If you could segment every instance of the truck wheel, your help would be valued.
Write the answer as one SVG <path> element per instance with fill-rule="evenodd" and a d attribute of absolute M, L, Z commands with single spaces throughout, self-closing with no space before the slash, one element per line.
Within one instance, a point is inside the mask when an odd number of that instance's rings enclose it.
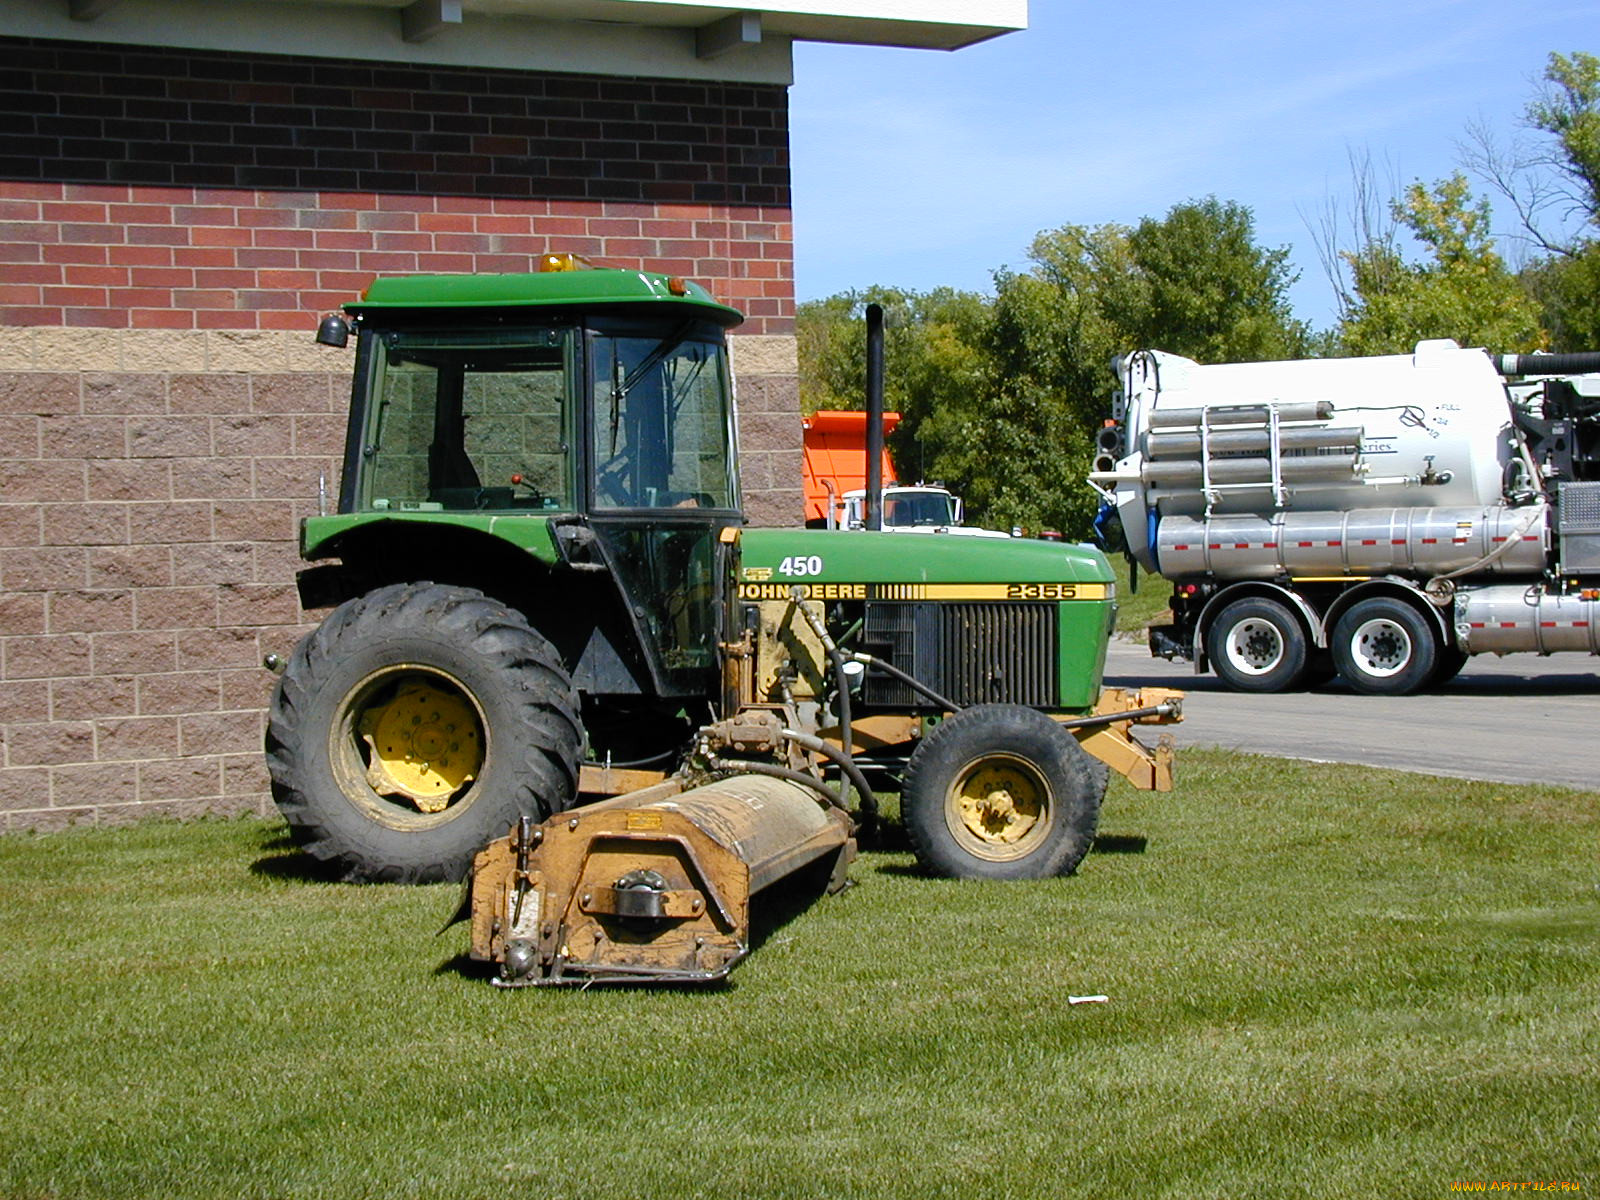
<path fill-rule="evenodd" d="M 342 604 L 297 647 L 274 693 L 265 739 L 274 799 L 302 849 L 349 881 L 430 882 L 462 878 L 474 853 L 525 814 L 541 819 L 572 804 L 583 742 L 576 692 L 550 644 L 514 612 L 471 589 L 417 582 L 383 588 Z"/>
<path fill-rule="evenodd" d="M 1297 688 L 1305 679 L 1309 657 L 1308 641 L 1298 620 L 1286 606 L 1269 598 L 1251 597 L 1228 604 L 1212 622 L 1206 634 L 1207 654 L 1213 671 L 1233 690 L 1257 693 L 1281 692 Z"/>
<path fill-rule="evenodd" d="M 990 879 L 1038 879 L 1071 873 L 1091 845 L 1107 780 L 1071 734 L 1043 713 L 1017 705 L 980 705 L 955 714 L 922 740 L 912 755 L 902 784 L 902 814 L 913 850 L 925 870 L 945 877 Z"/>
<path fill-rule="evenodd" d="M 1331 648 L 1341 676 L 1358 691 L 1383 695 L 1409 695 L 1425 687 L 1433 680 L 1438 656 L 1438 637 L 1428 618 L 1406 602 L 1384 596 L 1358 602 L 1340 617 L 1335 626 Z"/>

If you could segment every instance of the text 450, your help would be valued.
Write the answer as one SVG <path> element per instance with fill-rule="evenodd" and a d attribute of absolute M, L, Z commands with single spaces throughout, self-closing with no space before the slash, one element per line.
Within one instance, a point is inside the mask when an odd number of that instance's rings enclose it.
<path fill-rule="evenodd" d="M 793 556 L 785 557 L 778 566 L 778 574 L 791 577 L 819 576 L 824 572 L 823 559 L 817 555 Z"/>

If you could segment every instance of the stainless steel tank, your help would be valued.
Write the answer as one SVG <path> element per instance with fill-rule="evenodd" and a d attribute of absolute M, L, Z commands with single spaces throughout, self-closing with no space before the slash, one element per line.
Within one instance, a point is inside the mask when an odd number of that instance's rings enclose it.
<path fill-rule="evenodd" d="M 1531 586 L 1505 584 L 1459 590 L 1454 605 L 1455 630 L 1461 647 L 1468 652 L 1541 652 L 1577 651 L 1600 655 L 1600 594 L 1593 592 L 1562 595 L 1550 594 Z"/>
<path fill-rule="evenodd" d="M 1155 556 L 1160 573 L 1172 579 L 1213 576 L 1225 579 L 1402 574 L 1439 574 L 1463 569 L 1487 559 L 1480 569 L 1486 573 L 1538 575 L 1545 564 L 1549 533 L 1546 506 L 1536 504 L 1518 508 L 1398 508 L 1308 512 L 1279 511 L 1267 517 L 1230 516 L 1207 519 L 1177 516 L 1164 518 L 1158 526 Z"/>
<path fill-rule="evenodd" d="M 1510 438 L 1511 412 L 1504 383 L 1487 355 L 1446 342 L 1424 342 L 1411 355 L 1207 365 L 1162 352 L 1141 352 L 1126 359 L 1117 413 L 1124 423 L 1117 444 L 1127 453 L 1096 480 L 1111 489 L 1130 551 L 1149 570 L 1226 573 L 1237 563 L 1251 575 L 1291 572 L 1372 572 L 1412 567 L 1431 571 L 1473 561 L 1453 552 L 1460 546 L 1453 534 L 1439 542 L 1440 531 L 1404 514 L 1434 508 L 1448 527 L 1470 512 L 1476 538 L 1480 521 L 1491 521 L 1490 538 L 1519 525 L 1488 514 L 1502 502 L 1504 479 L 1516 454 Z M 1233 537 L 1203 535 L 1193 525 L 1208 518 L 1258 522 Z M 1404 554 L 1376 553 L 1386 538 L 1413 536 L 1419 544 Z M 1272 540 L 1282 549 L 1314 551 L 1285 565 L 1263 545 Z M 1310 523 L 1306 531 L 1285 548 L 1282 521 Z M 1528 557 L 1508 555 L 1499 570 L 1527 570 Z M 1171 558 L 1179 544 L 1195 548 L 1198 560 Z M 1224 556 L 1208 565 L 1202 561 L 1208 550 Z M 1234 543 L 1250 547 L 1234 558 Z"/>

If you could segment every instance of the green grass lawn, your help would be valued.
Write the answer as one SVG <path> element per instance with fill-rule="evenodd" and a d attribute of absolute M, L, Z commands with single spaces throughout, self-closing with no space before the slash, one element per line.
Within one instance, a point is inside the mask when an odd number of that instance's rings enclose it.
<path fill-rule="evenodd" d="M 242 820 L 0 838 L 2 1195 L 6 1197 L 655 1197 L 1439 1197 L 1456 1181 L 1573 1182 L 1600 1191 L 1600 795 L 1187 751 L 1177 794 L 1147 796 L 1114 784 L 1097 849 L 1074 878 L 1010 886 L 926 880 L 895 850 L 864 855 L 853 887 L 778 927 L 722 989 L 499 991 L 459 969 L 465 927 L 434 937 L 457 889 L 344 886 L 311 880 L 275 825 Z M 1071 1005 L 1068 996 L 1099 993 L 1108 1003 Z"/>

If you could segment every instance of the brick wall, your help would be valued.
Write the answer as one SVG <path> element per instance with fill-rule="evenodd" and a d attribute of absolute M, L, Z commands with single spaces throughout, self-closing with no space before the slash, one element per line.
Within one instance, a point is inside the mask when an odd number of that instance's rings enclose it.
<path fill-rule="evenodd" d="M 652 268 L 696 279 L 746 315 L 744 333 L 786 333 L 792 331 L 791 226 L 787 213 L 764 207 L 723 208 L 707 204 L 258 191 L 0 181 L 0 325 L 170 329 L 305 329 L 315 311 L 336 308 L 351 299 L 378 274 L 526 271 L 547 248 L 577 253 L 603 265 Z"/>
<path fill-rule="evenodd" d="M 377 272 L 522 270 L 550 245 L 625 266 L 650 262 L 695 277 L 747 314 L 749 333 L 789 334 L 793 317 L 786 91 L 778 86 L 453 69 L 0 38 L 0 248 L 0 325 L 94 325 L 143 328 L 302 328 L 306 311 L 343 302 Z"/>
<path fill-rule="evenodd" d="M 575 251 L 612 265 L 662 268 L 697 278 L 749 316 L 735 340 L 747 506 L 756 521 L 794 523 L 801 513 L 784 91 L 779 87 L 450 69 L 0 39 L 0 381 L 0 829 L 36 828 L 162 812 L 270 810 L 260 750 L 266 651 L 286 652 L 308 626 L 293 593 L 295 525 L 316 506 L 319 476 L 335 496 L 349 357 L 312 344 L 314 321 L 384 272 L 525 270 L 546 250 Z"/>

